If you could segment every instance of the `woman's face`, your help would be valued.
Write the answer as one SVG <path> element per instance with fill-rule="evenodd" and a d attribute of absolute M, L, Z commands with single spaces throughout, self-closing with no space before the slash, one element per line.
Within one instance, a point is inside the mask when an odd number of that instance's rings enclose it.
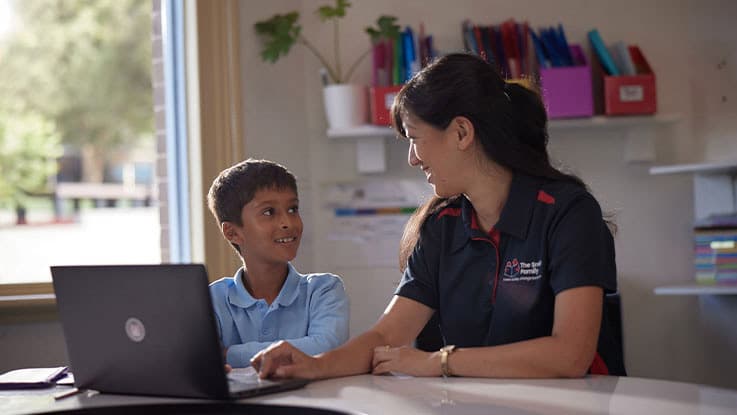
<path fill-rule="evenodd" d="M 408 162 L 412 167 L 418 167 L 425 173 L 427 180 L 433 187 L 436 195 L 443 197 L 450 197 L 464 192 L 458 182 L 460 163 L 457 154 L 455 135 L 451 125 L 444 130 L 440 130 L 416 117 L 410 114 L 402 116 L 403 127 L 409 141 Z"/>

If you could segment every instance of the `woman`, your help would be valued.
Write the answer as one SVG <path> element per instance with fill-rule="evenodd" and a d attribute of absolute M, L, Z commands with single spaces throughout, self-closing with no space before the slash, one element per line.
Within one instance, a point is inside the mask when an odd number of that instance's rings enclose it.
<path fill-rule="evenodd" d="M 558 377 L 581 377 L 588 373 L 624 374 L 621 352 L 609 327 L 604 305 L 604 293 L 617 291 L 613 238 L 598 204 L 581 180 L 552 168 L 547 152 L 546 114 L 538 95 L 518 85 L 504 82 L 493 67 L 477 57 L 466 54 L 446 55 L 417 74 L 397 95 L 392 111 L 394 128 L 409 141 L 408 163 L 422 170 L 437 195 L 417 211 L 406 226 L 399 253 L 404 276 L 384 314 L 372 328 L 337 349 L 311 358 L 285 342 L 275 343 L 255 356 L 252 362 L 262 377 L 322 378 L 367 373 L 399 372 L 416 376 L 461 376 L 517 378 Z M 436 312 L 445 347 L 428 353 L 409 346 Z"/>

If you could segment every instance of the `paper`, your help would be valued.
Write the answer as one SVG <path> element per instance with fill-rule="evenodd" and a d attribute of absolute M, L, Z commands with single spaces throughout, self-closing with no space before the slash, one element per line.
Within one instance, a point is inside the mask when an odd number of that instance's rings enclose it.
<path fill-rule="evenodd" d="M 341 207 L 346 208 L 365 208 L 417 206 L 432 194 L 432 188 L 424 181 L 404 179 L 396 179 L 392 180 L 373 180 L 360 183 L 338 184 L 330 186 L 326 191 L 326 207 L 331 208 Z"/>
<path fill-rule="evenodd" d="M 0 389 L 24 389 L 49 387 L 53 385 L 56 380 L 66 375 L 67 369 L 66 365 L 61 367 L 43 368 L 28 368 L 13 370 L 0 375 Z"/>
<path fill-rule="evenodd" d="M 374 180 L 357 183 L 334 185 L 326 189 L 325 206 L 330 215 L 330 224 L 328 228 L 327 239 L 330 244 L 331 258 L 336 262 L 331 266 L 377 266 L 396 267 L 398 262 L 398 248 L 404 227 L 410 216 L 418 206 L 432 194 L 432 189 L 425 181 L 401 179 Z"/>

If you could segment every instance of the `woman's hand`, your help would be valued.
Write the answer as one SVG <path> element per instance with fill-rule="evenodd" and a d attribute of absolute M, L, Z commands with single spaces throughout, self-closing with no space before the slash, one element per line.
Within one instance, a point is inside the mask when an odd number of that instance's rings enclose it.
<path fill-rule="evenodd" d="M 279 341 L 260 351 L 251 360 L 251 364 L 258 372 L 260 378 L 293 378 L 314 379 L 319 377 L 319 367 L 317 359 L 306 354 L 285 341 Z"/>
<path fill-rule="evenodd" d="M 440 356 L 438 352 L 426 352 L 413 348 L 405 346 L 393 348 L 389 346 L 381 346 L 375 348 L 373 354 L 372 369 L 372 373 L 376 375 L 384 374 L 394 372 L 415 376 L 432 377 L 441 375 Z"/>

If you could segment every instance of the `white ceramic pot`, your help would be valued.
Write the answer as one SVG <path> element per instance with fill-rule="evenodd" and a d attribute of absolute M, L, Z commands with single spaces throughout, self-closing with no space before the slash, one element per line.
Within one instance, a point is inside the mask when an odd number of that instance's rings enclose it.
<path fill-rule="evenodd" d="M 369 115 L 369 107 L 367 89 L 364 85 L 350 84 L 332 84 L 325 87 L 323 91 L 325 110 L 329 128 L 333 129 L 346 128 L 360 125 L 368 123 Z"/>

